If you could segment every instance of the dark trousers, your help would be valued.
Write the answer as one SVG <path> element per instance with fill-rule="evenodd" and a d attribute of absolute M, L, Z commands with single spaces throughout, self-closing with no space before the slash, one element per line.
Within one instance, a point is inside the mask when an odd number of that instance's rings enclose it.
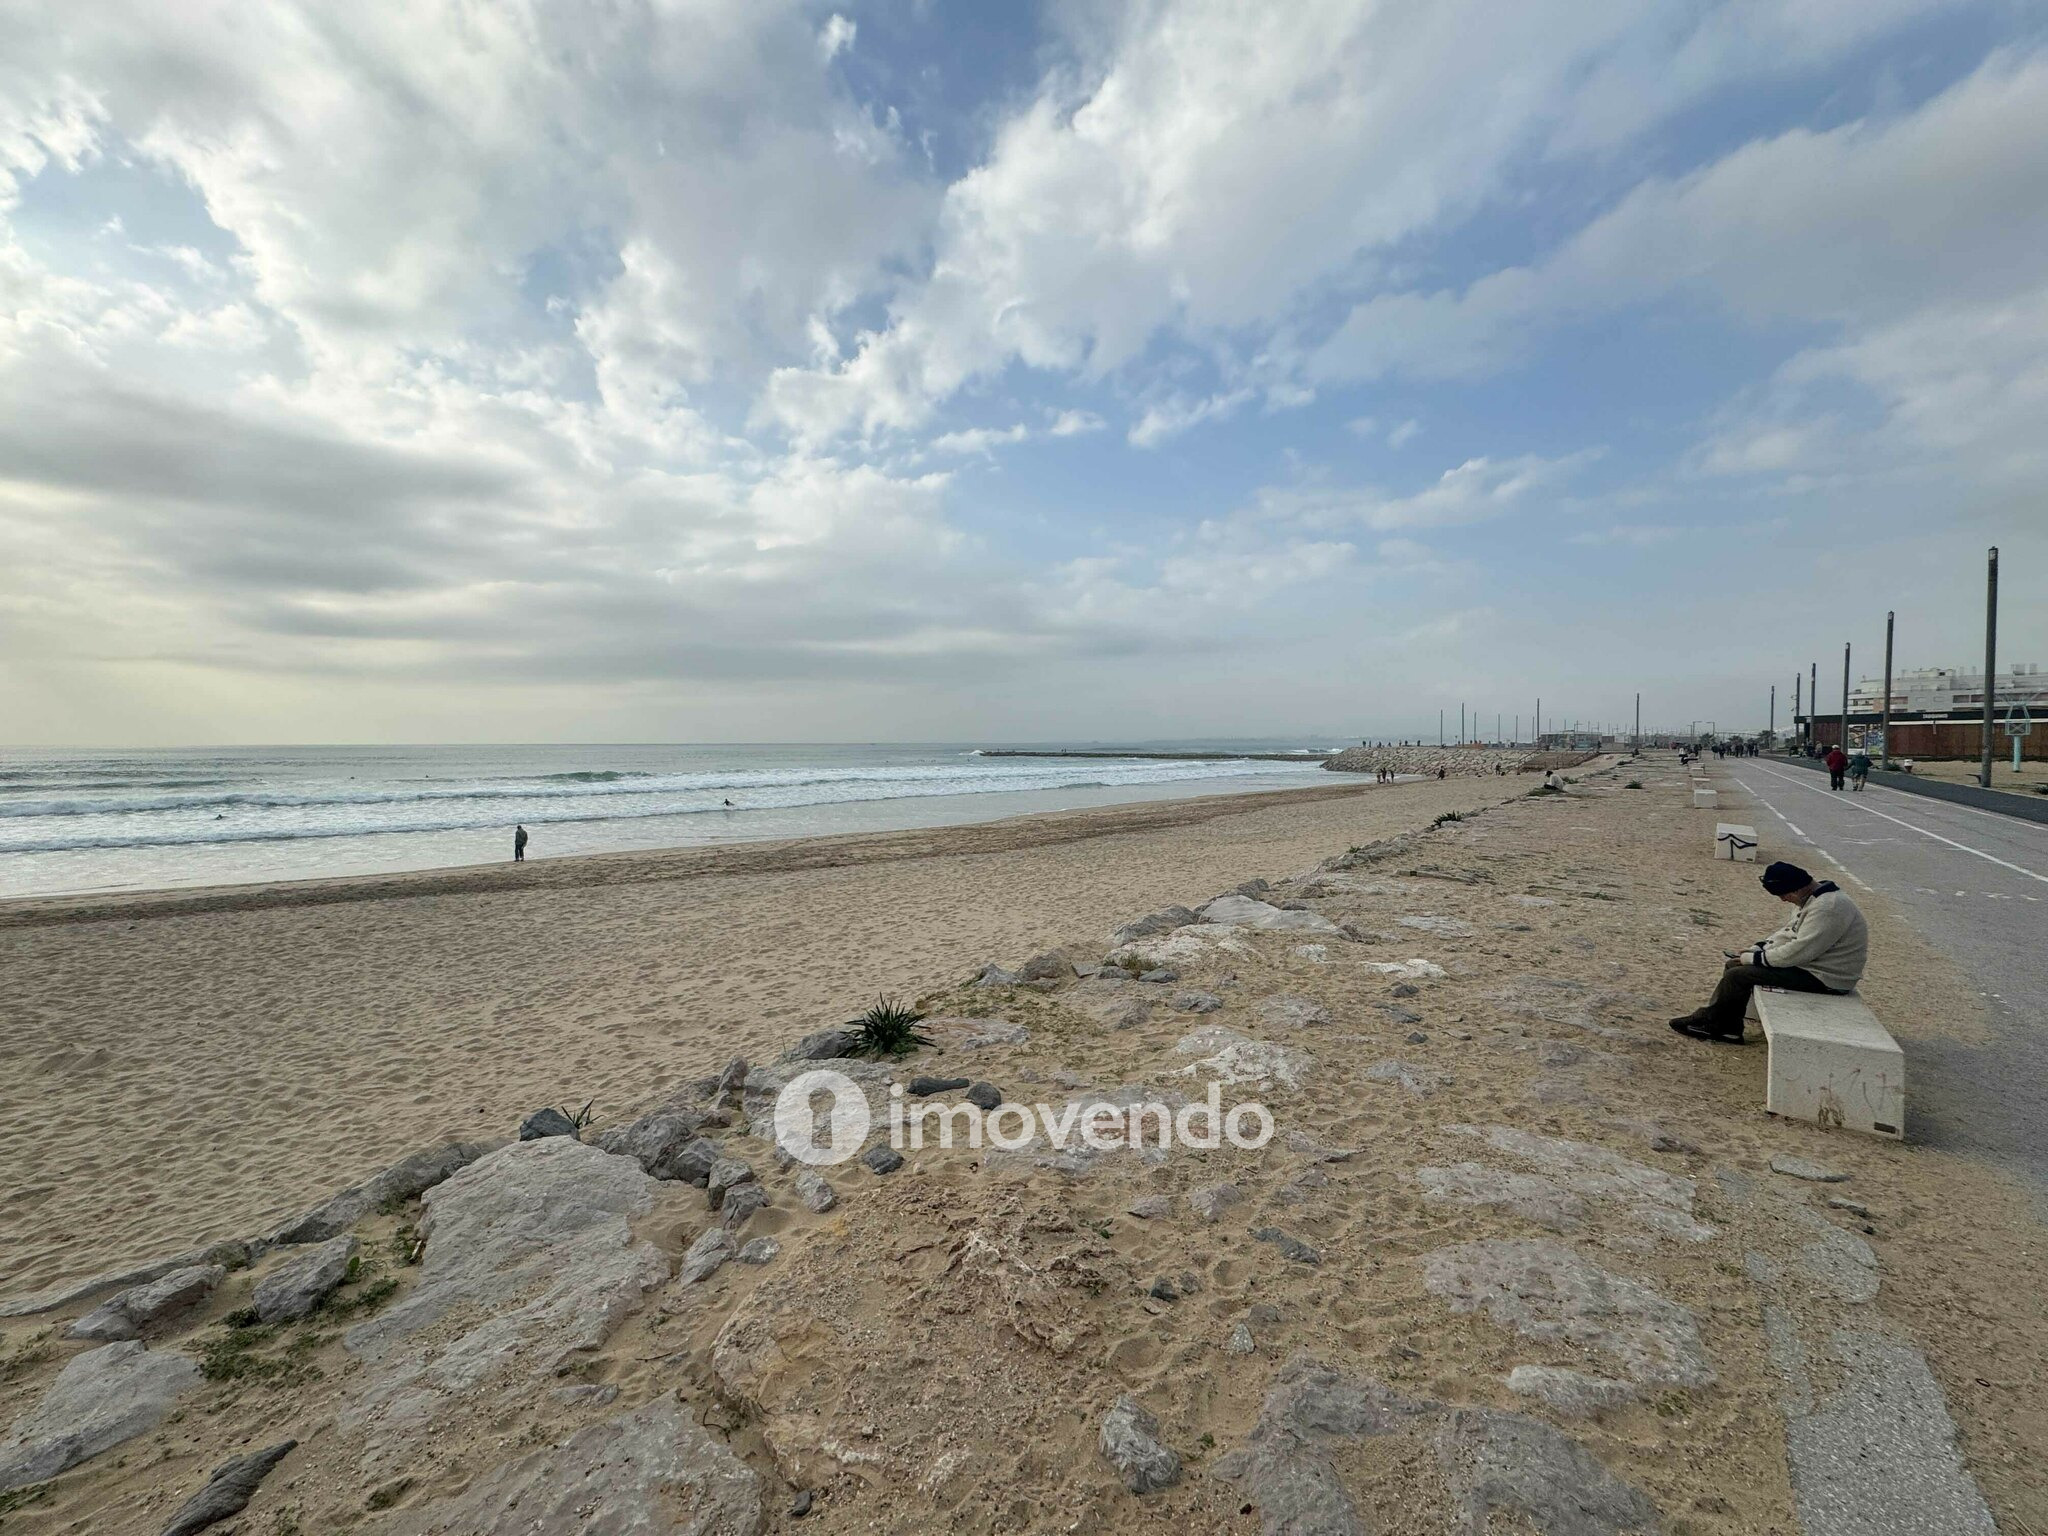
<path fill-rule="evenodd" d="M 1844 786 L 1844 771 L 1830 769 L 1830 787 L 1834 790 L 1841 790 Z"/>
<path fill-rule="evenodd" d="M 1740 1034 L 1751 995 L 1758 985 L 1794 991 L 1828 993 L 1834 991 L 1804 969 L 1737 963 L 1726 968 L 1706 1009 L 1708 1027 L 1720 1033 Z"/>

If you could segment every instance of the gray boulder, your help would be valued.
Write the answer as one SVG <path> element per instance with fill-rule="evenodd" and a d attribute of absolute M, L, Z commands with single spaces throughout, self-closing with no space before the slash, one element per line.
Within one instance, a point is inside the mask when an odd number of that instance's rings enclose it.
<path fill-rule="evenodd" d="M 1006 970 L 992 962 L 984 966 L 982 970 L 969 985 L 981 989 L 1021 985 L 1023 978 L 1020 974 Z"/>
<path fill-rule="evenodd" d="M 158 1279 L 121 1292 L 66 1328 L 66 1337 L 102 1342 L 116 1342 L 136 1338 L 148 1327 L 198 1304 L 211 1294 L 227 1272 L 219 1265 L 203 1265 L 177 1270 Z"/>
<path fill-rule="evenodd" d="M 1219 1220 L 1224 1212 L 1244 1199 L 1242 1191 L 1236 1185 L 1226 1182 L 1218 1182 L 1195 1187 L 1189 1191 L 1187 1197 L 1189 1205 L 1202 1220 L 1212 1222 Z"/>
<path fill-rule="evenodd" d="M 1318 1027 L 1330 1023 L 1330 1016 L 1324 1008 L 1311 1000 L 1288 994 L 1278 994 L 1262 1000 L 1256 1007 L 1261 1021 L 1271 1027 L 1284 1028 L 1299 1028 Z"/>
<path fill-rule="evenodd" d="M 0 1448 L 0 1492 L 41 1482 L 154 1428 L 168 1415 L 179 1396 L 202 1382 L 198 1364 L 180 1353 L 147 1351 L 140 1341 L 122 1341 L 88 1351 L 69 1361 L 33 1409 L 20 1419 Z"/>
<path fill-rule="evenodd" d="M 519 1126 L 518 1138 L 521 1142 L 553 1137 L 564 1136 L 574 1139 L 578 1136 L 578 1129 L 574 1121 L 559 1108 L 545 1107 L 530 1114 Z"/>
<path fill-rule="evenodd" d="M 725 1202 L 729 1191 L 739 1186 L 756 1182 L 756 1173 L 752 1166 L 743 1160 L 734 1158 L 721 1158 L 709 1171 L 706 1188 L 712 1209 L 717 1209 Z"/>
<path fill-rule="evenodd" d="M 1200 922 L 1198 915 L 1187 907 L 1175 905 L 1147 915 L 1121 927 L 1111 937 L 1112 947 L 1120 947 L 1139 939 L 1173 931 L 1178 928 Z"/>
<path fill-rule="evenodd" d="M 1175 1011 L 1187 1013 L 1206 1014 L 1221 1010 L 1224 1001 L 1214 993 L 1198 989 L 1187 989 L 1176 994 L 1169 1000 L 1169 1006 Z"/>
<path fill-rule="evenodd" d="M 904 1159 L 894 1149 L 885 1144 L 877 1144 L 861 1154 L 860 1161 L 877 1175 L 889 1174 L 903 1167 Z"/>
<path fill-rule="evenodd" d="M 324 1242 L 353 1227 L 359 1220 L 386 1207 L 411 1201 L 499 1145 L 492 1142 L 450 1143 L 416 1152 L 367 1181 L 345 1190 L 275 1232 L 269 1241 L 280 1246 Z M 575 1134 L 571 1123 L 565 1131 L 549 1134 Z"/>
<path fill-rule="evenodd" d="M 257 1285 L 252 1298 L 253 1309 L 261 1323 L 269 1324 L 298 1319 L 310 1313 L 348 1277 L 360 1247 L 353 1235 L 342 1235 L 287 1260 Z"/>
<path fill-rule="evenodd" d="M 843 1027 L 833 1027 L 804 1036 L 783 1058 L 788 1061 L 812 1061 L 841 1059 L 853 1055 L 857 1042 L 851 1030 Z"/>
<path fill-rule="evenodd" d="M 1103 1456 L 1115 1466 L 1126 1487 L 1134 1494 L 1143 1494 L 1178 1483 L 1182 1470 L 1180 1457 L 1158 1440 L 1159 1426 L 1155 1417 L 1127 1394 L 1119 1397 L 1102 1421 L 1099 1432 L 1099 1447 Z"/>
<path fill-rule="evenodd" d="M 687 1285 L 698 1283 L 708 1278 L 738 1253 L 738 1246 L 731 1232 L 721 1226 L 707 1229 L 691 1245 L 681 1260 L 676 1277 L 678 1284 Z"/>
<path fill-rule="evenodd" d="M 966 1101 L 987 1113 L 999 1107 L 1004 1102 L 1002 1092 L 991 1084 L 980 1080 L 968 1087 L 963 1095 Z"/>
<path fill-rule="evenodd" d="M 763 1236 L 753 1239 L 741 1246 L 734 1257 L 738 1262 L 754 1266 L 761 1266 L 772 1262 L 781 1252 L 781 1244 L 775 1238 Z"/>
<path fill-rule="evenodd" d="M 1288 1260 L 1307 1265 L 1320 1265 L 1322 1258 L 1320 1252 L 1308 1244 L 1278 1228 L 1263 1227 L 1253 1230 L 1252 1235 L 1255 1240 L 1271 1244 Z"/>
<path fill-rule="evenodd" d="M 1018 974 L 1025 983 L 1050 982 L 1064 982 L 1074 980 L 1077 974 L 1074 963 L 1065 955 L 1055 950 L 1032 957 L 1025 961 Z"/>
<path fill-rule="evenodd" d="M 829 1212 L 837 1203 L 837 1196 L 831 1184 L 814 1169 L 806 1168 L 797 1174 L 794 1181 L 801 1201 L 807 1210 L 817 1213 Z"/>
<path fill-rule="evenodd" d="M 966 1077 L 940 1077 L 920 1074 L 912 1077 L 905 1089 L 912 1096 L 925 1097 L 941 1093 L 955 1092 L 969 1087 L 972 1080 Z"/>
<path fill-rule="evenodd" d="M 663 1166 L 673 1179 L 699 1187 L 707 1187 L 711 1170 L 724 1157 L 719 1143 L 708 1138 L 699 1137 L 690 1141 L 663 1160 Z"/>
<path fill-rule="evenodd" d="M 721 1209 L 722 1224 L 729 1230 L 738 1230 L 758 1211 L 771 1203 L 767 1191 L 757 1183 L 749 1182 L 730 1189 L 725 1196 Z"/>
<path fill-rule="evenodd" d="M 745 1057 L 735 1057 L 730 1060 L 719 1076 L 714 1089 L 714 1100 L 717 1108 L 727 1111 L 737 1111 L 743 1108 L 749 1065 Z"/>
<path fill-rule="evenodd" d="M 693 1423 L 689 1412 L 666 1393 L 651 1402 L 590 1426 L 558 1445 L 511 1460 L 476 1480 L 459 1494 L 355 1528 L 365 1536 L 629 1536 L 670 1532 L 692 1536 L 758 1536 L 764 1517 L 759 1478 L 719 1437 Z"/>
<path fill-rule="evenodd" d="M 297 1446 L 297 1440 L 289 1439 L 251 1454 L 228 1462 L 215 1469 L 205 1486 L 178 1510 L 161 1536 L 189 1536 L 243 1511 L 264 1479 Z"/>
<path fill-rule="evenodd" d="M 348 1352 L 366 1363 L 342 1416 L 343 1428 L 363 1430 L 369 1443 L 365 1471 L 375 1473 L 411 1454 L 451 1408 L 489 1412 L 493 1393 L 522 1402 L 573 1362 L 597 1350 L 651 1288 L 668 1278 L 669 1265 L 653 1243 L 635 1239 L 632 1224 L 651 1212 L 656 1185 L 636 1163 L 562 1137 L 501 1147 L 426 1195 L 426 1240 L 416 1283 L 402 1299 L 344 1335 Z"/>
<path fill-rule="evenodd" d="M 700 1140 L 699 1133 L 708 1120 L 704 1113 L 686 1108 L 667 1108 L 650 1113 L 624 1126 L 607 1130 L 594 1143 L 603 1152 L 635 1159 L 647 1174 L 659 1180 L 705 1184 L 710 1164 L 702 1162 L 692 1149 L 700 1145 L 715 1150 L 715 1144 Z"/>

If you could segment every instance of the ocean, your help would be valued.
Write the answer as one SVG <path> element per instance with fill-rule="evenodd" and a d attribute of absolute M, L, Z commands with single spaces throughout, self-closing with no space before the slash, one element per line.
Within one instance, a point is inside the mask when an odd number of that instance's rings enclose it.
<path fill-rule="evenodd" d="M 1003 758 L 966 745 L 625 745 L 553 746 L 266 747 L 140 750 L 0 749 L 0 897 L 299 879 L 468 865 L 509 858 L 514 824 L 530 832 L 529 858 L 946 825 L 1123 802 L 1308 786 L 1328 781 L 1313 761 Z M 1292 751 L 1303 746 L 1176 743 L 1160 750 Z"/>

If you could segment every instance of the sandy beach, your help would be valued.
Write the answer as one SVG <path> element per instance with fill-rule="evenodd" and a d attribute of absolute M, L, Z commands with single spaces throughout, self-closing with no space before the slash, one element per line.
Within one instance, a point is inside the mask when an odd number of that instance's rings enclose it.
<path fill-rule="evenodd" d="M 1491 803 L 1528 786 L 1455 780 L 1380 788 L 1341 783 L 1298 792 L 1140 804 L 944 829 L 635 855 L 604 855 L 362 879 L 0 904 L 0 1077 L 0 1137 L 38 1150 L 0 1170 L 0 1294 L 32 1289 L 208 1239 L 252 1232 L 425 1142 L 498 1131 L 540 1105 L 568 1103 L 608 1122 L 738 1053 L 771 1056 L 792 1038 L 857 1013 L 878 995 L 916 996 L 998 959 L 1099 936 L 1134 911 L 1203 897 L 1253 874 L 1288 875 L 1342 845 L 1385 837 L 1446 811 Z M 80 1132 L 58 1140 L 43 1133 L 54 1122 Z"/>
<path fill-rule="evenodd" d="M 762 1264 L 727 1263 L 701 1284 L 666 1276 L 716 1223 L 700 1189 L 657 1181 L 631 1226 L 652 1268 L 611 1294 L 601 1324 L 552 1322 L 490 1376 L 433 1386 L 436 1360 L 472 1359 L 474 1317 L 440 1313 L 434 1236 L 419 1259 L 417 1205 L 361 1220 L 365 1323 L 309 1323 L 260 1345 L 287 1363 L 271 1378 L 212 1378 L 133 1455 L 88 1462 L 20 1512 L 22 1531 L 154 1532 L 209 1468 L 290 1432 L 303 1442 L 252 1504 L 250 1529 L 477 1530 L 504 1458 L 543 1478 L 623 1432 L 621 1413 L 685 1413 L 760 1490 L 758 1530 L 1271 1531 L 1284 1500 L 1333 1479 L 1390 1534 L 1502 1529 L 1568 1486 L 1587 1531 L 1795 1532 L 1801 1525 L 1781 1414 L 1818 1425 L 1871 1385 L 1856 1339 L 1923 1352 L 1956 1436 L 1928 1453 L 1966 1467 L 2007 1530 L 2048 1525 L 2048 1422 L 2025 1364 L 2048 1351 L 2037 1272 L 2043 1235 L 2020 1192 L 1959 1157 L 1773 1120 L 1760 1111 L 1760 1053 L 1678 1040 L 1662 1021 L 1704 991 L 1725 948 L 1769 921 L 1750 866 L 1719 863 L 1674 762 L 1587 772 L 1557 797 L 1492 778 L 1161 804 L 921 834 L 87 904 L 23 903 L 0 915 L 10 990 L 8 1139 L 37 1150 L 6 1170 L 7 1293 L 217 1236 L 246 1236 L 437 1139 L 504 1135 L 533 1107 L 593 1100 L 597 1126 L 615 1125 L 740 1053 L 758 1063 L 881 992 L 924 999 L 936 1045 L 895 1070 L 972 1074 L 1022 1101 L 1078 1090 L 1197 1094 L 1232 1038 L 1267 1052 L 1242 1090 L 1273 1104 L 1283 1134 L 1267 1147 L 1063 1167 L 1040 1156 L 925 1149 L 892 1176 L 829 1168 L 838 1204 L 813 1212 L 763 1144 L 735 1129 L 769 1197 L 740 1235 L 773 1240 Z M 1308 935 L 1211 925 L 1146 940 L 1181 973 L 1170 988 L 1105 977 L 976 989 L 967 977 L 1060 946 L 1093 969 L 1122 921 L 1252 881 L 1323 928 Z M 1872 895 L 1873 963 L 1863 992 L 1901 1038 L 1968 1037 L 1977 1026 L 1968 985 Z M 1167 1486 L 1135 1496 L 1099 1447 L 1098 1423 L 1120 1393 L 1148 1409 L 1179 1470 Z M 1503 1253 L 1541 1269 L 1527 1295 L 1595 1286 L 1594 1313 L 1514 1320 L 1484 1276 Z M 43 1316 L 5 1325 L 12 1377 L 39 1387 L 76 1351 Z M 180 1348 L 211 1338 L 277 1258 L 225 1280 Z M 1376 1428 L 1317 1432 L 1314 1464 L 1293 1460 L 1295 1413 Z M 1824 1165 L 1844 1181 L 1814 1184 L 1772 1171 L 1787 1156 Z M 1591 1407 L 1529 1394 L 1552 1378 L 1604 1395 Z M 522 1158 L 625 1163 L 561 1142 Z M 427 1196 L 430 1208 L 494 1163 L 490 1157 Z"/>

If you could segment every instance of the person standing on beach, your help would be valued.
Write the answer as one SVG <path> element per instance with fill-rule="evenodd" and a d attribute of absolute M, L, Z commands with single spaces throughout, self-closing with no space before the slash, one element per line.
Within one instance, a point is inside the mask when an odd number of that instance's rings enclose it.
<path fill-rule="evenodd" d="M 513 843 L 515 862 L 524 861 L 526 847 L 530 837 L 523 825 L 516 825 Z"/>

